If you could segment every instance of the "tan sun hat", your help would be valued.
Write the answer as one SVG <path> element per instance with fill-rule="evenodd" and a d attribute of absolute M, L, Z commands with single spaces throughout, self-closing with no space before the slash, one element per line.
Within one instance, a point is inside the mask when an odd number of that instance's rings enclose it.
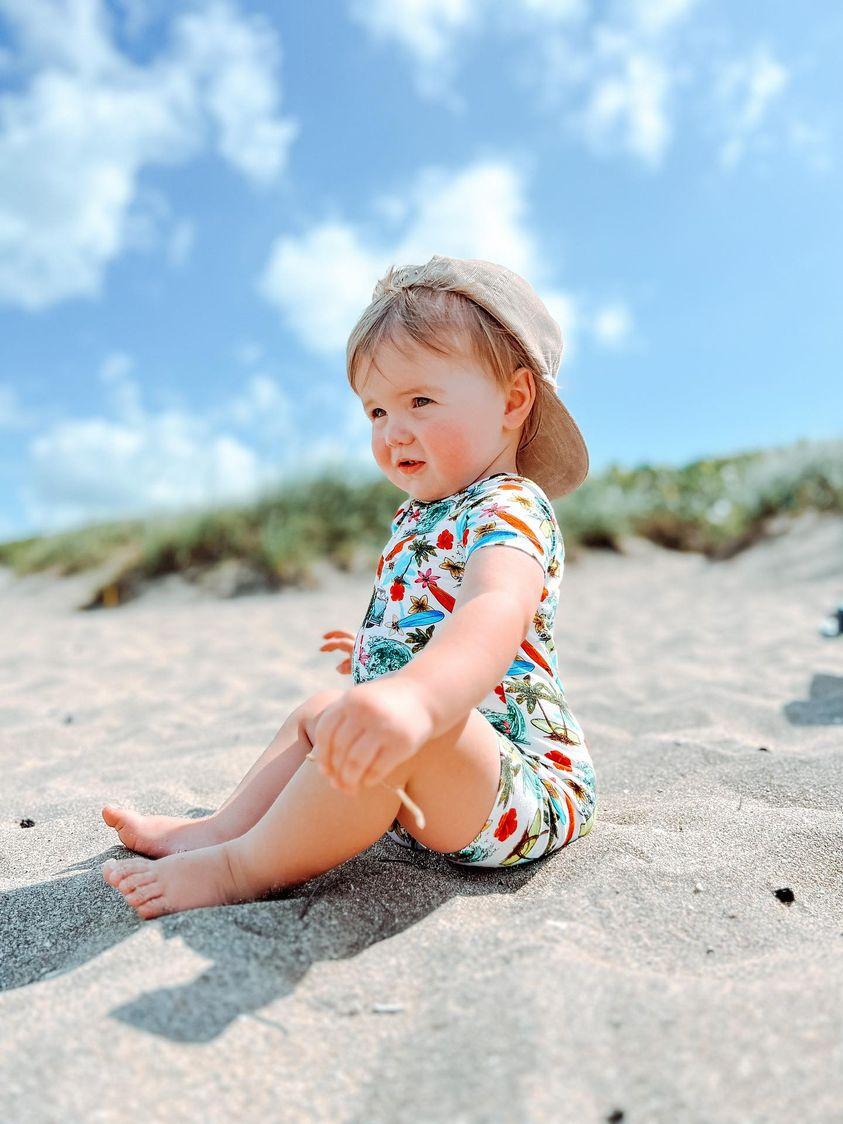
<path fill-rule="evenodd" d="M 392 286 L 428 285 L 464 294 L 492 315 L 521 342 L 532 362 L 535 371 L 536 401 L 540 406 L 540 422 L 534 435 L 518 451 L 519 473 L 535 481 L 550 499 L 559 498 L 574 491 L 586 478 L 589 465 L 588 450 L 579 428 L 557 394 L 557 376 L 563 347 L 560 327 L 534 289 L 519 275 L 503 266 L 480 259 L 463 259 L 434 255 L 426 264 L 400 267 L 392 274 Z M 372 295 L 375 300 L 383 291 L 379 282 Z"/>

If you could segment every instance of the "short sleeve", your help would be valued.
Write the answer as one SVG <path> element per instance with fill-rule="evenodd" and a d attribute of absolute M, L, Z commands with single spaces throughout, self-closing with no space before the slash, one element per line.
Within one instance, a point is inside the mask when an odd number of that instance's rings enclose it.
<path fill-rule="evenodd" d="M 546 576 L 556 553 L 558 526 L 552 507 L 546 497 L 537 489 L 516 479 L 504 479 L 471 500 L 465 511 L 462 535 L 466 563 L 475 550 L 492 545 L 505 545 L 522 551 L 537 559 Z"/>

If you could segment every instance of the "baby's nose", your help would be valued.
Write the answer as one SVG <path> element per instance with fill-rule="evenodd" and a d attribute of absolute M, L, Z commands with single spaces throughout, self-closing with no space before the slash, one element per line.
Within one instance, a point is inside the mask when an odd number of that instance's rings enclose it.
<path fill-rule="evenodd" d="M 407 445 L 413 438 L 405 426 L 397 426 L 393 423 L 387 430 L 385 437 L 386 442 L 389 447 L 394 450 L 398 450 L 403 446 Z"/>

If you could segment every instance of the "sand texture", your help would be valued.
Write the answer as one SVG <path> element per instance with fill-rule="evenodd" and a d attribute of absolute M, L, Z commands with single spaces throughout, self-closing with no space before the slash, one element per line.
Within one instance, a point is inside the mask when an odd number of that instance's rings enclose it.
<path fill-rule="evenodd" d="M 816 626 L 843 594 L 843 519 L 808 514 L 770 541 L 719 564 L 631 539 L 627 555 L 589 551 L 566 566 L 556 631 L 562 681 L 589 740 L 598 780 L 598 819 L 591 834 L 544 861 L 505 871 L 462 870 L 433 855 L 412 856 L 385 838 L 353 861 L 273 901 L 195 911 L 143 923 L 99 874 L 104 859 L 127 854 L 99 816 L 104 801 L 173 814 L 200 814 L 223 801 L 293 708 L 316 690 L 350 683 L 335 671 L 341 653 L 319 653 L 322 630 L 358 627 L 372 588 L 367 574 L 340 574 L 322 589 L 215 600 L 174 578 L 118 610 L 77 612 L 96 576 L 0 578 L 0 1121 L 416 1121 L 833 1122 L 843 1118 L 843 640 L 819 637 Z"/>

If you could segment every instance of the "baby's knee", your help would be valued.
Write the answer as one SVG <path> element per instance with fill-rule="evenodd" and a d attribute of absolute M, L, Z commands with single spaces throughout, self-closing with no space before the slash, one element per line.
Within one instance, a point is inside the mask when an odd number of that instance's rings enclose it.
<path fill-rule="evenodd" d="M 296 711 L 298 723 L 299 737 L 303 736 L 312 741 L 311 734 L 319 717 L 326 708 L 331 705 L 345 693 L 345 689 L 337 688 L 329 688 L 317 692 L 309 697 Z"/>

